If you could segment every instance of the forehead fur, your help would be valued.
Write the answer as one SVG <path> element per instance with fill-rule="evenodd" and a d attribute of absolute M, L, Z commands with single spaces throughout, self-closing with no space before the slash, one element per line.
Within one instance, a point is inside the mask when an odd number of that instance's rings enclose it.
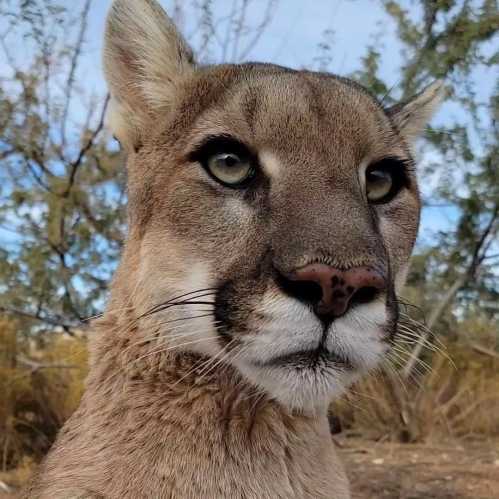
<path fill-rule="evenodd" d="M 384 145 L 395 141 L 402 142 L 394 131 L 389 119 L 380 105 L 366 90 L 352 81 L 327 74 L 291 70 L 278 66 L 263 64 L 244 64 L 240 65 L 225 65 L 201 68 L 178 90 L 177 103 L 169 116 L 157 116 L 158 121 L 164 121 L 163 127 L 157 122 L 152 124 L 155 131 L 162 129 L 167 134 L 147 134 L 157 143 L 175 137 L 175 143 L 180 136 L 194 143 L 207 135 L 229 134 L 244 140 L 250 140 L 255 148 L 285 149 L 291 154 L 300 142 L 314 140 L 335 144 L 339 148 L 357 147 L 357 154 L 363 154 L 362 148 L 374 146 L 380 142 Z"/>

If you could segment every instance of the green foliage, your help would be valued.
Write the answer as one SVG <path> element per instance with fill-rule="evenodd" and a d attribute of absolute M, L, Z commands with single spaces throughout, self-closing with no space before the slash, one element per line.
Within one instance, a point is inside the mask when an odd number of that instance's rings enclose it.
<path fill-rule="evenodd" d="M 82 319 L 98 312 L 102 306 L 108 282 L 116 264 L 124 233 L 124 173 L 121 167 L 122 157 L 117 148 L 102 131 L 105 102 L 97 104 L 95 97 L 82 94 L 75 81 L 80 78 L 79 58 L 85 48 L 84 39 L 89 2 L 84 2 L 82 10 L 76 13 L 63 3 L 41 0 L 5 6 L 11 25 L 2 40 L 5 60 L 11 71 L 0 86 L 0 107 L 3 111 L 0 123 L 0 159 L 1 163 L 0 226 L 2 241 L 0 248 L 0 276 L 4 285 L 0 289 L 0 310 L 16 314 L 23 319 L 20 326 L 25 333 L 40 332 L 40 328 L 56 326 L 68 331 L 79 325 Z M 9 52 L 9 41 L 20 38 L 30 47 L 30 59 L 21 61 Z M 89 110 L 81 123 L 75 122 L 71 117 L 82 99 Z"/>
<path fill-rule="evenodd" d="M 454 119 L 429 129 L 426 135 L 426 151 L 431 151 L 432 160 L 427 163 L 424 174 L 436 184 L 436 188 L 423 200 L 426 205 L 442 205 L 456 216 L 455 227 L 434 236 L 434 241 L 425 248 L 419 248 L 419 267 L 410 277 L 411 286 L 423 295 L 422 305 L 428 316 L 434 315 L 431 326 L 438 329 L 438 321 L 448 322 L 449 309 L 455 318 L 462 318 L 480 309 L 487 311 L 492 328 L 497 332 L 499 323 L 497 264 L 499 220 L 499 179 L 498 175 L 499 129 L 498 115 L 499 80 L 496 72 L 491 71 L 495 55 L 489 56 L 499 40 L 499 13 L 497 1 L 485 0 L 481 1 L 422 1 L 405 10 L 400 2 L 384 1 L 385 8 L 396 24 L 403 49 L 405 64 L 401 69 L 400 96 L 405 99 L 435 78 L 444 78 L 450 83 L 448 102 L 458 110 Z M 483 82 L 480 75 L 488 75 L 491 79 L 491 92 L 483 97 L 477 89 Z M 366 63 L 365 74 L 373 74 L 372 65 Z M 421 259 L 428 260 L 422 268 Z"/>

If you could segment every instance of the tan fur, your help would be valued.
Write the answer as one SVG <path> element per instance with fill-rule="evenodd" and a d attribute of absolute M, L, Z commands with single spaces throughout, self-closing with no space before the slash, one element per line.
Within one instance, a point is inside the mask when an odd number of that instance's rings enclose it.
<path fill-rule="evenodd" d="M 262 367 L 259 363 L 292 348 L 315 345 L 322 331 L 308 308 L 283 294 L 273 280 L 273 268 L 291 270 L 317 260 L 341 268 L 367 264 L 388 269 L 391 293 L 406 272 L 419 221 L 419 198 L 413 171 L 410 186 L 387 205 L 368 206 L 363 193 L 363 172 L 368 164 L 390 155 L 410 159 L 409 143 L 428 119 L 439 95 L 434 86 L 406 105 L 385 111 L 366 91 L 350 81 L 329 75 L 259 64 L 195 67 L 190 50 L 154 0 L 115 0 L 108 19 L 105 54 L 106 73 L 114 105 L 111 124 L 128 152 L 129 234 L 104 318 L 95 324 L 90 340 L 90 372 L 81 406 L 64 427 L 25 497 L 44 499 L 91 498 L 349 499 L 348 483 L 330 438 L 326 414 L 327 402 L 382 359 L 389 346 L 388 325 L 394 327 L 396 304 L 391 297 L 361 307 L 337 320 L 327 339 L 326 348 L 339 349 L 357 361 L 355 371 L 325 368 L 314 372 Z M 261 170 L 258 184 L 247 192 L 228 189 L 215 182 L 188 154 L 211 135 L 231 135 L 258 153 Z M 154 307 L 189 293 L 198 299 L 196 304 L 177 304 L 146 314 Z M 222 330 L 216 319 L 222 302 L 231 325 Z"/>

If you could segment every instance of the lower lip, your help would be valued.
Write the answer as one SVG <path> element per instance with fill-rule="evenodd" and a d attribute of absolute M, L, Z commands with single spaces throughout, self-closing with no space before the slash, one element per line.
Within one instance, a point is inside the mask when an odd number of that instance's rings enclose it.
<path fill-rule="evenodd" d="M 274 358 L 269 361 L 265 362 L 264 366 L 283 367 L 289 367 L 291 366 L 299 369 L 314 368 L 322 364 L 332 364 L 340 368 L 348 370 L 355 369 L 351 361 L 332 352 L 324 350 L 318 350 L 316 351 L 300 351 Z"/>

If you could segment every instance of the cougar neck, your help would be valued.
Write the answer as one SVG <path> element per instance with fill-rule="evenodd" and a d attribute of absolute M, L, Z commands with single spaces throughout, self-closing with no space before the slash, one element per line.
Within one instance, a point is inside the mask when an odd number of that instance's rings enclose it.
<path fill-rule="evenodd" d="M 135 340 L 133 334 L 117 335 L 112 321 L 104 320 L 99 325 L 91 341 L 91 358 L 87 394 L 100 399 L 99 404 L 111 405 L 133 409 L 133 400 L 147 400 L 156 407 L 156 414 L 199 420 L 209 425 L 225 425 L 245 434 L 245 438 L 249 437 L 263 425 L 268 430 L 269 418 L 282 428 L 292 429 L 296 421 L 308 426 L 325 425 L 326 414 L 305 414 L 288 409 L 245 380 L 236 368 L 219 360 L 183 351 L 147 347 L 144 338 Z"/>

